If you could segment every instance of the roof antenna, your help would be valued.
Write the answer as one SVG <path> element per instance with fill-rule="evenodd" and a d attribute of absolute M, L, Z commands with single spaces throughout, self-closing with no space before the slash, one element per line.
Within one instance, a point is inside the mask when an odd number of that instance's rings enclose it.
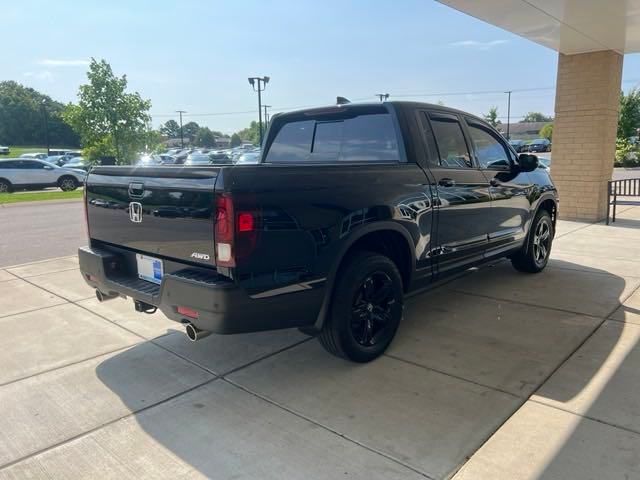
<path fill-rule="evenodd" d="M 352 103 L 348 99 L 344 97 L 338 96 L 336 100 L 337 105 L 342 105 Z"/>

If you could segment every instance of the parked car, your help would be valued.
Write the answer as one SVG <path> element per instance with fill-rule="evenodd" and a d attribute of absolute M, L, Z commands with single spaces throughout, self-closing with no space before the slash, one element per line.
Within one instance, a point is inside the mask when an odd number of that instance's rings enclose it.
<path fill-rule="evenodd" d="M 260 158 L 261 154 L 258 150 L 258 152 L 248 152 L 239 156 L 239 157 L 235 163 L 236 165 L 251 164 L 256 164 L 260 162 Z"/>
<path fill-rule="evenodd" d="M 528 144 L 528 152 L 547 152 L 551 151 L 551 143 L 548 139 L 540 138 L 541 139 L 536 139 L 532 141 Z"/>
<path fill-rule="evenodd" d="M 49 155 L 46 153 L 42 152 L 39 152 L 35 153 L 25 153 L 20 155 L 20 158 L 38 159 L 42 160 L 46 159 Z"/>
<path fill-rule="evenodd" d="M 82 156 L 78 156 L 73 158 L 64 164 L 65 168 L 82 170 L 86 172 L 90 169 L 92 165 L 86 161 Z"/>
<path fill-rule="evenodd" d="M 10 153 L 10 149 L 8 146 L 4 146 L 0 145 L 0 155 L 9 155 Z"/>
<path fill-rule="evenodd" d="M 536 155 L 516 153 L 498 132 L 482 119 L 447 107 L 409 102 L 340 105 L 273 115 L 259 165 L 231 165 L 188 168 L 137 169 L 130 167 L 97 167 L 89 174 L 86 186 L 89 245 L 79 250 L 81 274 L 102 301 L 122 295 L 133 298 L 137 312 L 162 311 L 166 316 L 185 325 L 189 339 L 197 340 L 212 332 L 225 334 L 294 327 L 317 336 L 328 352 L 362 363 L 380 356 L 393 339 L 402 318 L 404 295 L 472 266 L 507 256 L 517 270 L 534 273 L 545 269 L 553 241 L 558 202 L 556 190 L 547 172 L 539 168 Z M 116 203 L 109 209 L 95 207 L 97 199 Z"/>
<path fill-rule="evenodd" d="M 166 154 L 161 154 L 157 155 L 160 159 L 163 165 L 168 164 L 175 164 L 176 160 L 175 156 Z"/>
<path fill-rule="evenodd" d="M 163 163 L 161 158 L 157 155 L 143 155 L 134 163 L 138 166 L 155 166 L 160 165 Z"/>
<path fill-rule="evenodd" d="M 527 143 L 523 140 L 515 140 L 511 139 L 513 140 L 509 140 L 509 143 L 517 153 L 525 152 L 527 148 Z"/>
<path fill-rule="evenodd" d="M 233 161 L 231 157 L 227 154 L 223 152 L 215 152 L 215 151 L 208 154 L 210 159 L 211 163 L 216 165 L 233 164 Z"/>
<path fill-rule="evenodd" d="M 42 159 L 45 161 L 51 164 L 57 165 L 58 166 L 62 166 L 66 157 L 62 155 L 52 155 Z"/>
<path fill-rule="evenodd" d="M 77 189 L 84 181 L 87 173 L 81 170 L 61 167 L 47 162 L 43 160 L 25 158 L 21 157 L 19 158 L 0 160 L 0 192 L 4 193 L 13 191 L 15 189 L 29 189 L 33 188 L 58 187 L 64 191 L 69 191 Z"/>
<path fill-rule="evenodd" d="M 201 165 L 207 165 L 211 164 L 211 159 L 209 154 L 196 153 L 190 153 L 186 158 L 184 162 L 184 166 Z"/>

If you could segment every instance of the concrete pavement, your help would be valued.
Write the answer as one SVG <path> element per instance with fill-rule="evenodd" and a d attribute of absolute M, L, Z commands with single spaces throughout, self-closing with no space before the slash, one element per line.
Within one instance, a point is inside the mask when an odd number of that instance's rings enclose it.
<path fill-rule="evenodd" d="M 384 357 L 364 366 L 329 357 L 315 341 L 293 330 L 232 336 L 211 336 L 194 344 L 187 341 L 179 325 L 160 315 L 136 314 L 130 302 L 118 299 L 100 305 L 78 274 L 75 256 L 0 269 L 0 466 L 0 479 L 45 478 L 215 478 L 332 479 L 339 478 L 571 479 L 640 478 L 640 373 L 640 251 L 640 207 L 623 207 L 615 226 L 560 221 L 549 269 L 538 275 L 517 274 L 506 261 L 474 271 L 438 289 L 409 298 L 398 335 Z"/>

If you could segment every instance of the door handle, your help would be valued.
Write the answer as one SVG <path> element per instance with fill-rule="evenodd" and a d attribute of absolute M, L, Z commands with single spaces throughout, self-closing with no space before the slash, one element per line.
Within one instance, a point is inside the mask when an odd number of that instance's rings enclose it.
<path fill-rule="evenodd" d="M 440 186 L 447 187 L 451 187 L 455 186 L 455 180 L 454 180 L 450 178 L 443 178 L 439 180 L 438 185 Z"/>

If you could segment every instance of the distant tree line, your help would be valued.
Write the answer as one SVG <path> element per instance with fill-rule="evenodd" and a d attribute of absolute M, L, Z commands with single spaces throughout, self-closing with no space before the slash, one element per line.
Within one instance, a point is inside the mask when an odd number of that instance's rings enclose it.
<path fill-rule="evenodd" d="M 80 136 L 62 119 L 62 112 L 66 109 L 65 105 L 31 88 L 25 87 L 14 81 L 1 81 L 0 86 L 0 144 L 7 145 L 46 145 L 45 118 L 45 108 L 48 121 L 49 138 L 51 146 L 80 147 Z"/>

